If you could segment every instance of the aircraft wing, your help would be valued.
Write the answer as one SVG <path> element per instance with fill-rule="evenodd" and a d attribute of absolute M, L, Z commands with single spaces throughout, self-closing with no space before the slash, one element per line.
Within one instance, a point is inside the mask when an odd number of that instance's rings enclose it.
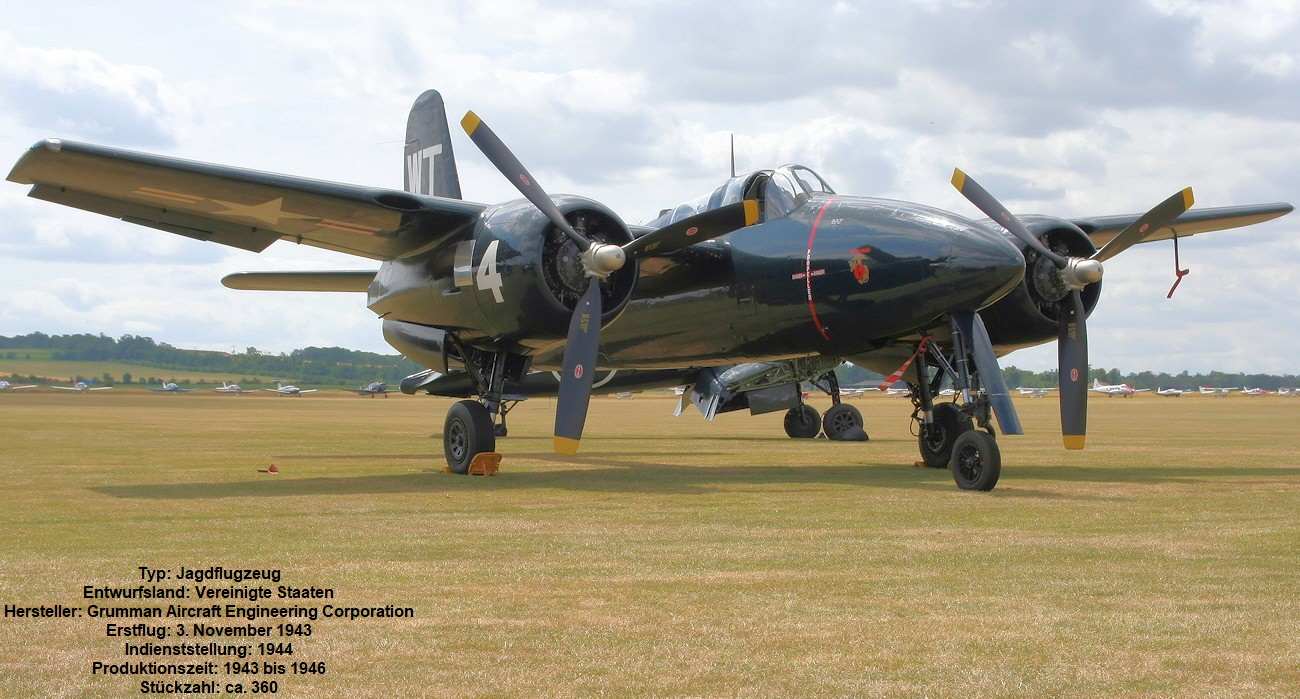
<path fill-rule="evenodd" d="M 1152 230 L 1140 242 L 1150 242 L 1169 239 L 1175 236 L 1181 237 L 1245 226 L 1268 221 L 1291 212 L 1293 208 L 1290 204 L 1278 203 L 1232 206 L 1189 210 L 1178 217 L 1172 225 Z M 1070 220 L 1088 235 L 1099 250 L 1126 227 L 1140 218 L 1142 214 L 1122 215 L 1075 219 Z"/>
<path fill-rule="evenodd" d="M 51 385 L 46 387 L 48 388 L 58 390 L 78 391 L 79 389 L 73 387 L 61 386 L 55 386 Z"/>
<path fill-rule="evenodd" d="M 30 196 L 181 235 L 257 252 L 281 239 L 378 260 L 394 259 L 430 249 L 474 222 L 486 206 L 460 200 L 316 180 L 147 154 L 95 145 L 50 139 L 37 143 L 20 158 L 6 179 L 31 186 Z"/>

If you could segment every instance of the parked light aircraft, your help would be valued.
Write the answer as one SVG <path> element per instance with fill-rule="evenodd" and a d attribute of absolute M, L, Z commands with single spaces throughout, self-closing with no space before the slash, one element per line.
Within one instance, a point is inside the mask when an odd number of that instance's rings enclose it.
<path fill-rule="evenodd" d="M 97 387 L 91 386 L 86 382 L 74 380 L 71 386 L 64 386 L 48 385 L 47 388 L 58 390 L 84 392 L 110 390 L 114 387 L 108 386 L 101 386 Z"/>
<path fill-rule="evenodd" d="M 290 385 L 285 385 L 278 381 L 276 381 L 276 388 L 262 388 L 261 391 L 273 392 L 281 395 L 298 396 L 308 393 L 316 392 L 318 389 L 301 389 L 296 386 Z"/>
<path fill-rule="evenodd" d="M 1279 388 L 1276 393 L 1280 396 L 1293 396 L 1300 395 L 1300 389 L 1292 388 Z"/>
<path fill-rule="evenodd" d="M 14 385 L 6 380 L 0 380 L 0 391 L 17 391 L 37 388 L 37 385 Z"/>
<path fill-rule="evenodd" d="M 385 383 L 376 381 L 365 386 L 354 389 L 341 389 L 361 395 L 372 397 L 376 395 L 382 395 L 386 398 L 388 393 L 396 392 L 396 389 L 388 389 Z"/>
<path fill-rule="evenodd" d="M 241 395 L 245 391 L 237 384 L 227 384 L 224 380 L 221 386 L 210 389 L 215 392 L 228 394 Z"/>
<path fill-rule="evenodd" d="M 1157 394 L 1166 397 L 1180 397 L 1186 392 L 1182 389 L 1170 388 L 1167 389 L 1163 388 L 1158 388 L 1156 391 Z"/>
<path fill-rule="evenodd" d="M 1203 395 L 1215 395 L 1224 396 L 1233 391 L 1239 390 L 1235 387 L 1223 388 L 1204 385 L 1199 388 L 1199 393 Z"/>
<path fill-rule="evenodd" d="M 164 382 L 161 387 L 150 387 L 149 390 L 159 392 L 169 392 L 175 394 L 200 390 L 199 388 L 182 388 L 177 384 L 173 382 Z"/>
<path fill-rule="evenodd" d="M 1269 393 L 1266 389 L 1260 388 L 1244 388 L 1240 391 L 1242 395 L 1253 396 L 1259 396 L 1268 395 Z"/>
<path fill-rule="evenodd" d="M 417 99 L 408 120 L 404 165 L 405 191 L 342 184 L 222 166 L 60 140 L 39 141 L 17 162 L 7 179 L 31 186 L 30 196 L 257 253 L 281 239 L 380 261 L 379 270 L 230 274 L 222 283 L 240 289 L 365 292 L 391 346 L 429 370 L 403 380 L 402 391 L 468 398 L 452 405 L 444 423 L 443 447 L 451 471 L 464 474 L 477 454 L 494 451 L 508 411 L 520 397 L 557 394 L 554 449 L 575 454 L 582 436 L 596 367 L 618 371 L 600 390 L 614 392 L 689 384 L 688 398 L 707 416 L 747 408 L 753 413 L 785 410 L 788 435 L 855 439 L 864 434 L 859 410 L 843 402 L 833 369 L 845 360 L 885 375 L 900 369 L 918 422 L 918 446 L 927 465 L 951 467 L 959 488 L 989 490 L 997 483 L 1001 460 L 993 420 L 1005 435 L 1023 432 L 996 357 L 1019 348 L 1057 340 L 1063 442 L 1067 448 L 1083 448 L 1086 432 L 1087 316 L 1098 302 L 1104 263 L 1136 243 L 1177 238 L 1269 220 L 1293 210 L 1283 203 L 1191 210 L 1191 189 L 1177 192 L 1144 214 L 1074 218 L 1014 215 L 973 179 L 955 169 L 951 183 L 990 220 L 979 221 L 921 204 L 842 195 L 808 167 L 789 165 L 733 176 L 710 194 L 668 209 L 645 226 L 630 226 L 603 204 L 578 195 L 551 196 L 495 133 L 472 111 L 460 122 L 471 141 L 524 197 L 493 205 L 463 201 L 442 97 L 432 90 Z M 834 404 L 823 416 L 802 401 L 801 383 L 826 392 Z M 960 401 L 934 400 L 945 381 L 960 391 Z"/>
<path fill-rule="evenodd" d="M 1095 379 L 1093 386 L 1088 390 L 1105 394 L 1109 397 L 1117 395 L 1125 397 L 1130 397 L 1134 394 L 1140 392 L 1147 392 L 1151 389 L 1135 389 L 1127 384 L 1109 385 L 1102 384 L 1099 379 Z"/>
<path fill-rule="evenodd" d="M 1028 387 L 1018 387 L 1017 390 L 1020 395 L 1032 398 L 1039 398 L 1044 397 L 1051 391 L 1058 390 L 1055 388 Z"/>

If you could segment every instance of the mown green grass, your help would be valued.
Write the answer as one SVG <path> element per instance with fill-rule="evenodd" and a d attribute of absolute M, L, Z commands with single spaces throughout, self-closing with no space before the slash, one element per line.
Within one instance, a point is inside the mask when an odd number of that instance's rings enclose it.
<path fill-rule="evenodd" d="M 564 462 L 549 453 L 553 401 L 532 400 L 511 413 L 502 474 L 490 479 L 442 474 L 440 431 L 448 400 L 429 398 L 149 396 L 108 392 L 100 395 L 0 394 L 0 483 L 6 503 L 0 518 L 0 602 L 83 605 L 81 585 L 135 585 L 138 566 L 267 566 L 281 568 L 290 584 L 335 587 L 341 604 L 414 606 L 413 621 L 320 621 L 294 659 L 328 661 L 326 677 L 280 678 L 287 696 L 1262 696 L 1294 694 L 1300 684 L 1300 399 L 1276 398 L 1091 399 L 1089 450 L 1061 451 L 1053 400 L 1019 400 L 1028 436 L 1000 438 L 1005 460 L 1002 481 L 993 493 L 960 492 L 945 471 L 918 468 L 906 401 L 876 395 L 853 401 L 867 416 L 870 444 L 789 440 L 777 415 L 672 418 L 669 398 L 595 399 L 580 457 Z M 92 660 L 123 661 L 121 642 L 105 638 L 103 621 L 5 619 L 0 634 L 0 691 L 6 696 L 120 696 L 137 692 L 138 680 L 91 677 Z M 275 462 L 281 475 L 258 473 Z"/>

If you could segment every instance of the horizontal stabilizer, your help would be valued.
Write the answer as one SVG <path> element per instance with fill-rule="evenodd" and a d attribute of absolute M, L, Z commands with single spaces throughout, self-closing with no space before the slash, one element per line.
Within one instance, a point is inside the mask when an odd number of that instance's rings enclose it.
<path fill-rule="evenodd" d="M 329 292 L 366 292 L 376 276 L 376 271 L 317 271 L 311 272 L 290 271 L 286 272 L 252 272 L 236 273 L 225 276 L 222 280 L 222 284 L 230 289 L 251 290 Z"/>

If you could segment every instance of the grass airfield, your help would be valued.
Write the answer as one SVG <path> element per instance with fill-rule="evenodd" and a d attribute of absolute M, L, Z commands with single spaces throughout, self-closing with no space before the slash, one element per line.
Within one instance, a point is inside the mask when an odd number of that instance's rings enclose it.
<path fill-rule="evenodd" d="M 1055 399 L 1016 399 L 1028 435 L 1002 438 L 1003 477 L 993 493 L 959 492 L 946 471 L 919 468 L 907 401 L 878 395 L 852 399 L 865 415 L 871 443 L 790 440 L 783 434 L 780 415 L 727 414 L 708 424 L 694 412 L 673 419 L 674 397 L 594 398 L 580 456 L 563 462 L 549 454 L 553 400 L 529 400 L 510 414 L 501 475 L 490 478 L 443 475 L 440 432 L 449 400 L 426 397 L 164 395 L 119 389 L 90 396 L 39 391 L 0 395 L 0 489 L 0 603 L 83 606 L 82 585 L 140 585 L 137 568 L 279 567 L 288 585 L 334 587 L 337 605 L 414 606 L 414 619 L 316 620 L 312 637 L 295 641 L 295 661 L 326 661 L 327 675 L 276 677 L 283 696 L 697 696 L 701 697 L 986 696 L 1278 696 L 1300 694 L 1300 399 L 1279 397 L 1091 398 L 1088 451 L 1061 450 Z M 122 696 L 138 694 L 140 677 L 91 676 L 91 663 L 178 659 L 123 657 L 122 640 L 105 637 L 105 619 L 2 619 L 0 630 L 0 692 L 5 696 Z"/>

